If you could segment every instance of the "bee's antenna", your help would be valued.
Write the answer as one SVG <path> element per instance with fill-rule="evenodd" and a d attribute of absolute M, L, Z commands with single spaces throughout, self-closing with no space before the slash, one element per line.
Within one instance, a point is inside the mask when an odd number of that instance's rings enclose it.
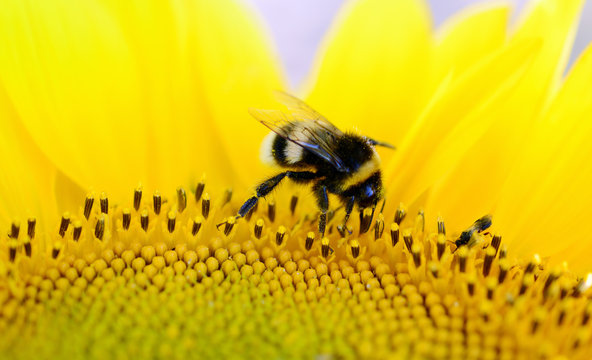
<path fill-rule="evenodd" d="M 228 224 L 228 220 L 225 220 L 220 223 L 216 224 L 217 231 L 218 230 L 220 230 L 220 227 L 223 225 Z M 238 215 L 234 217 L 236 219 L 234 220 L 238 220 L 241 217 L 239 216 Z"/>
<path fill-rule="evenodd" d="M 371 219 L 370 217 L 371 221 L 374 217 L 375 212 L 378 202 L 378 200 L 376 200 L 373 205 L 372 208 Z"/>
<path fill-rule="evenodd" d="M 452 244 L 456 244 L 455 245 L 457 244 L 453 241 L 446 239 L 446 241 Z M 460 248 L 457 246 L 452 253 L 453 254 Z"/>
<path fill-rule="evenodd" d="M 383 200 L 381 208 L 379 213 L 383 213 L 384 207 L 385 209 L 386 200 L 384 197 Z"/>
<path fill-rule="evenodd" d="M 385 142 L 381 142 L 370 138 L 368 138 L 369 143 L 373 146 L 380 146 L 395 150 L 396 150 L 396 147 L 390 144 Z"/>
<path fill-rule="evenodd" d="M 220 230 L 220 227 L 228 222 L 226 220 L 222 222 L 217 224 L 216 225 L 217 230 Z"/>

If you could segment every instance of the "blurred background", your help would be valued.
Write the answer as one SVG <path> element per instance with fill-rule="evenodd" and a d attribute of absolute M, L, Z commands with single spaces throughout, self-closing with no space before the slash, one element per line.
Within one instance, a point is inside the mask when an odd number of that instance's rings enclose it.
<path fill-rule="evenodd" d="M 292 88 L 297 88 L 308 74 L 322 40 L 339 10 L 348 1 L 342 0 L 244 0 L 259 12 L 270 32 Z M 452 15 L 464 8 L 485 1 L 469 0 L 428 0 L 432 13 L 433 22 L 436 29 Z M 588 1 L 584 6 L 580 24 L 569 63 L 571 65 L 588 43 L 592 42 L 592 1 Z M 516 20 L 517 15 L 529 0 L 505 0 L 516 8 L 512 20 Z"/>

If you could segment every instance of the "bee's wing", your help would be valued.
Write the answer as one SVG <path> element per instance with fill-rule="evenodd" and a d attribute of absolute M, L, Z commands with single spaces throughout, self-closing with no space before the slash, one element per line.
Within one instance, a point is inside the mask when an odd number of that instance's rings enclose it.
<path fill-rule="evenodd" d="M 274 91 L 275 96 L 279 102 L 286 106 L 295 119 L 312 121 L 317 125 L 329 132 L 338 136 L 344 135 L 342 134 L 344 133 L 331 123 L 323 116 L 303 101 L 287 93 L 279 91 Z"/>
<path fill-rule="evenodd" d="M 287 93 L 279 91 L 274 91 L 274 94 L 278 101 L 287 107 L 291 114 L 297 119 L 305 119 L 313 121 L 319 126 L 330 132 L 340 136 L 344 134 L 335 126 L 327 120 L 327 119 L 312 108 L 303 101 Z M 373 146 L 383 146 L 391 149 L 395 149 L 395 147 L 389 143 L 377 141 L 373 139 L 368 138 L 369 143 Z"/>
<path fill-rule="evenodd" d="M 266 110 L 250 108 L 249 113 L 266 126 L 280 136 L 302 147 L 318 156 L 334 166 L 336 170 L 343 172 L 348 171 L 342 160 L 337 156 L 333 150 L 334 144 L 337 138 L 343 134 L 339 131 L 337 134 L 329 128 L 314 120 L 304 120 L 298 119 L 292 114 L 288 114 L 278 110 Z"/>

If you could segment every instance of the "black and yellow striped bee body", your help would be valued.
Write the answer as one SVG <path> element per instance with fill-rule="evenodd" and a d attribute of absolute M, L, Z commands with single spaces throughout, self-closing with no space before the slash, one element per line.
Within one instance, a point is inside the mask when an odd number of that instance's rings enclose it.
<path fill-rule="evenodd" d="M 312 170 L 323 180 L 328 192 L 348 199 L 352 196 L 358 195 L 357 203 L 362 207 L 371 206 L 373 201 L 380 198 L 382 189 L 381 183 L 380 160 L 373 146 L 363 137 L 353 134 L 343 134 L 332 143 L 335 156 L 341 160 L 341 168 L 347 171 L 338 171 L 334 164 L 296 144 L 288 140 L 284 137 L 272 131 L 266 138 L 262 144 L 261 153 L 262 160 L 269 165 L 273 165 L 295 171 Z M 294 131 L 301 131 L 298 126 L 293 126 L 289 123 L 283 131 L 289 134 Z"/>
<path fill-rule="evenodd" d="M 379 156 L 375 150 L 376 145 L 391 146 L 357 134 L 342 132 L 321 115 L 300 100 L 285 93 L 278 93 L 279 100 L 288 108 L 288 112 L 273 110 L 249 109 L 252 115 L 271 130 L 262 143 L 261 154 L 262 162 L 287 170 L 262 182 L 256 189 L 256 195 L 247 200 L 240 209 L 237 217 L 244 217 L 261 197 L 265 197 L 286 177 L 298 183 L 311 184 L 321 213 L 319 221 L 319 232 L 324 235 L 328 205 L 328 193 L 337 195 L 345 205 L 346 212 L 344 227 L 355 205 L 362 209 L 368 207 L 374 208 L 383 195 Z"/>

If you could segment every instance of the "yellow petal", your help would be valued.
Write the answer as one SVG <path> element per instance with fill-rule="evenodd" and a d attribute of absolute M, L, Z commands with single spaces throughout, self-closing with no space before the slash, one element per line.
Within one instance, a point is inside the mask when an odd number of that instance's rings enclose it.
<path fill-rule="evenodd" d="M 75 2 L 30 3 L 15 1 L 5 7 L 0 27 L 5 56 L 0 60 L 0 75 L 17 110 L 40 147 L 65 175 L 84 186 L 106 191 L 120 199 L 131 197 L 128 191 L 142 181 L 148 188 L 173 189 L 205 171 L 213 182 L 233 178 L 232 164 L 245 164 L 241 151 L 253 162 L 258 146 L 236 123 L 245 121 L 255 129 L 259 126 L 247 116 L 246 109 L 278 87 L 277 73 L 268 50 L 252 20 L 233 1 L 211 2 L 207 1 L 170 3 L 151 1 L 99 3 Z M 224 141 L 234 142 L 234 152 L 229 152 Z"/>
<path fill-rule="evenodd" d="M 42 230 L 49 230 L 53 224 L 52 220 L 57 212 L 52 184 L 56 170 L 32 140 L 19 119 L 14 108 L 6 96 L 4 89 L 0 85 L 0 115 L 2 126 L 0 133 L 0 162 L 2 166 L 2 176 L 0 176 L 0 229 L 4 231 L 9 228 L 11 221 L 18 220 L 21 224 L 21 229 L 26 229 L 26 222 L 29 217 L 33 216 L 37 218 L 37 226 Z"/>
<path fill-rule="evenodd" d="M 536 38 L 544 38 L 544 44 L 539 55 L 535 61 L 528 77 L 523 80 L 525 84 L 521 90 L 522 100 L 532 101 L 532 104 L 525 104 L 524 111 L 532 111 L 531 107 L 542 109 L 559 84 L 570 54 L 575 34 L 578 26 L 579 18 L 584 0 L 536 0 L 530 2 L 527 9 L 522 13 L 522 19 L 518 23 L 517 29 L 512 37 L 512 41 L 521 41 L 525 39 Z"/>
<path fill-rule="evenodd" d="M 309 99 L 310 104 L 341 128 L 348 129 L 357 126 L 366 135 L 395 144 L 399 143 L 419 113 L 433 89 L 429 76 L 432 46 L 429 14 L 424 2 L 411 0 L 394 1 L 386 0 L 357 1 L 345 8 L 327 41 L 326 49 L 319 59 L 319 66 Z M 384 132 L 385 126 L 389 129 L 388 133 Z"/>
<path fill-rule="evenodd" d="M 540 52 L 533 57 L 532 63 L 518 82 L 511 88 L 507 89 L 506 101 L 500 103 L 484 115 L 479 121 L 493 120 L 492 125 L 485 133 L 474 134 L 475 142 L 457 163 L 449 163 L 448 173 L 436 181 L 438 185 L 432 189 L 429 207 L 435 211 L 454 214 L 454 220 L 460 222 L 452 225 L 460 228 L 468 226 L 478 217 L 490 212 L 499 198 L 499 193 L 512 169 L 517 154 L 523 146 L 525 137 L 529 134 L 533 125 L 547 105 L 549 96 L 553 93 L 558 74 L 563 71 L 564 57 L 570 48 L 579 13 L 581 2 L 549 1 L 537 1 L 510 42 L 510 47 L 533 38 L 543 40 Z M 460 187 L 463 194 L 471 194 L 461 199 L 455 195 Z M 463 106 L 474 106 L 469 101 Z M 467 141 L 460 136 L 458 141 Z"/>
<path fill-rule="evenodd" d="M 423 195 L 422 203 L 417 204 L 418 208 L 426 205 L 425 193 L 447 176 L 452 166 L 462 159 L 468 150 L 475 146 L 479 138 L 491 125 L 495 118 L 491 117 L 481 118 L 481 116 L 505 101 L 509 90 L 520 80 L 540 46 L 538 41 L 529 41 L 502 49 L 483 60 L 454 82 L 444 82 L 427 110 L 414 125 L 405 141 L 397 152 L 397 156 L 385 169 L 385 181 L 389 202 L 413 204 Z M 461 197 L 449 196 L 450 201 L 465 201 L 475 197 L 469 195 Z M 447 203 L 438 203 L 435 211 L 441 211 Z M 466 189 L 457 186 L 456 191 L 467 194 Z M 445 216 L 447 223 L 457 218 L 456 214 L 449 218 Z"/>
<path fill-rule="evenodd" d="M 235 178 L 224 178 L 226 183 L 235 186 L 253 186 L 253 181 L 260 178 L 265 170 L 259 160 L 260 141 L 269 130 L 250 116 L 246 110 L 250 107 L 268 108 L 276 103 L 273 97 L 273 91 L 284 87 L 275 57 L 273 56 L 269 40 L 255 20 L 254 14 L 233 1 L 222 6 L 217 2 L 201 0 L 193 11 L 197 15 L 195 19 L 188 19 L 189 33 L 198 35 L 195 41 L 195 58 L 198 62 L 198 80 L 204 97 L 206 113 L 214 123 L 214 133 L 219 134 L 220 141 L 211 141 L 211 146 L 204 154 L 209 154 L 216 151 L 221 147 L 226 147 L 228 154 L 227 164 L 221 163 L 212 164 L 211 168 L 228 167 L 234 169 Z M 189 159 L 193 157 L 188 149 Z M 211 18 L 218 19 L 212 23 Z"/>
<path fill-rule="evenodd" d="M 141 66 L 147 101 L 144 107 L 151 137 L 149 155 L 159 166 L 149 168 L 151 182 L 164 189 L 172 188 L 207 171 L 209 182 L 226 186 L 250 184 L 263 172 L 258 160 L 259 142 L 267 130 L 248 115 L 247 108 L 255 106 L 270 106 L 272 90 L 281 88 L 280 76 L 269 46 L 269 42 L 247 8 L 234 1 L 200 1 L 190 2 L 181 1 L 174 4 L 158 1 L 137 1 L 131 4 L 114 1 L 109 4 Z"/>
<path fill-rule="evenodd" d="M 55 195 L 55 201 L 59 214 L 67 211 L 76 213 L 75 212 L 83 206 L 85 197 L 89 189 L 80 187 L 81 186 L 65 175 L 62 171 L 56 169 L 56 173 L 53 179 L 53 191 Z M 58 219 L 55 213 L 52 219 L 54 226 Z M 119 200 L 128 200 L 126 199 L 116 199 Z"/>
<path fill-rule="evenodd" d="M 589 115 L 592 111 L 592 94 L 589 90 L 589 86 L 592 82 L 592 46 L 589 46 L 574 66 L 543 120 L 534 128 L 532 137 L 528 143 L 500 196 L 500 202 L 496 209 L 496 223 L 518 254 L 526 255 L 538 252 L 543 256 L 552 256 L 551 260 L 558 261 L 567 260 L 571 267 L 579 271 L 592 271 L 589 259 L 592 244 L 589 239 L 589 216 L 592 176 L 590 139 L 592 135 L 592 124 L 589 120 Z"/>
<path fill-rule="evenodd" d="M 132 186 L 138 181 L 129 182 L 133 174 L 142 174 L 148 160 L 144 155 L 147 134 L 139 113 L 141 88 L 137 80 L 137 73 L 127 47 L 112 19 L 103 8 L 93 2 L 70 2 L 66 1 L 46 2 L 8 1 L 4 5 L 0 21 L 2 56 L 0 60 L 0 76 L 19 115 L 41 149 L 65 174 L 84 186 L 109 187 L 114 192 L 121 186 Z"/>
<path fill-rule="evenodd" d="M 455 15 L 443 25 L 439 32 L 438 41 L 434 52 L 435 79 L 442 79 L 448 72 L 452 72 L 457 77 L 481 59 L 503 46 L 506 39 L 506 33 L 509 10 L 508 4 L 492 4 L 484 3 L 469 7 Z"/>

